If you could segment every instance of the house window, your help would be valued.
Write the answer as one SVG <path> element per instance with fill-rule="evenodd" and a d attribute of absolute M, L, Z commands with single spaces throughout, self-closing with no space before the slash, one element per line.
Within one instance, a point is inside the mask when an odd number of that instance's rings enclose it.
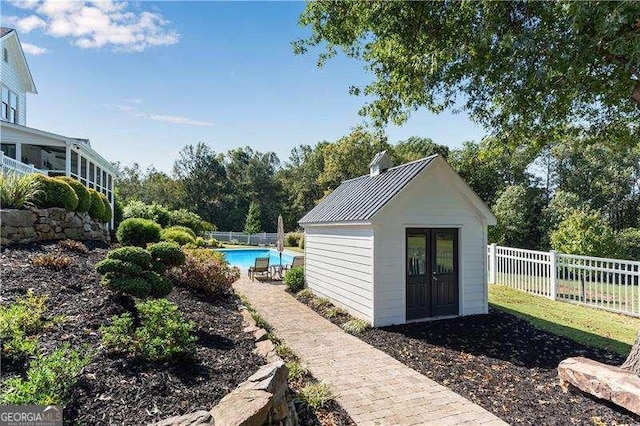
<path fill-rule="evenodd" d="M 101 169 L 100 167 L 96 167 L 96 183 L 99 188 L 102 184 L 101 175 L 102 177 Z"/>
<path fill-rule="evenodd" d="M 17 158 L 16 157 L 16 145 L 14 144 L 3 144 L 5 143 L 1 144 L 1 150 L 4 154 L 5 155 L 13 159 Z"/>
<path fill-rule="evenodd" d="M 2 104 L 0 114 L 2 120 L 9 121 L 14 123 L 18 123 L 18 98 L 16 93 L 10 90 L 4 86 L 2 86 Z"/>
<path fill-rule="evenodd" d="M 8 63 L 9 62 L 8 59 L 8 51 L 6 47 L 3 47 L 3 58 L 4 62 Z"/>
<path fill-rule="evenodd" d="M 94 164 L 93 162 L 89 162 L 89 174 L 88 178 L 91 183 L 95 183 L 95 173 Z M 92 188 L 95 186 L 91 185 L 89 186 Z"/>
<path fill-rule="evenodd" d="M 87 160 L 85 157 L 81 157 L 81 178 L 86 179 L 87 177 Z M 86 182 L 82 182 L 85 183 L 86 185 Z"/>
<path fill-rule="evenodd" d="M 77 175 L 79 174 L 78 167 L 78 153 L 72 150 L 71 153 L 71 173 Z"/>

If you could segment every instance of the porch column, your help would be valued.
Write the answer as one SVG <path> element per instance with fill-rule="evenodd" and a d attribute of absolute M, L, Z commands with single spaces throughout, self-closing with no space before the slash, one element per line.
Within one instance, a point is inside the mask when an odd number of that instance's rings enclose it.
<path fill-rule="evenodd" d="M 67 144 L 66 147 L 65 166 L 65 174 L 66 176 L 70 176 L 71 168 L 71 145 Z"/>
<path fill-rule="evenodd" d="M 16 142 L 15 155 L 17 161 L 22 162 L 22 153 L 21 148 L 22 144 L 20 142 Z"/>

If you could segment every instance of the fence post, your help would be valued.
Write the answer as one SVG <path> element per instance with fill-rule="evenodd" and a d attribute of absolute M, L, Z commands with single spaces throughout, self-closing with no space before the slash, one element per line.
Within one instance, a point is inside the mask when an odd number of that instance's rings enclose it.
<path fill-rule="evenodd" d="M 496 284 L 497 276 L 497 253 L 496 244 L 492 243 L 489 247 L 489 284 Z"/>
<path fill-rule="evenodd" d="M 550 298 L 555 301 L 557 297 L 557 253 L 555 250 L 551 250 L 550 252 Z"/>

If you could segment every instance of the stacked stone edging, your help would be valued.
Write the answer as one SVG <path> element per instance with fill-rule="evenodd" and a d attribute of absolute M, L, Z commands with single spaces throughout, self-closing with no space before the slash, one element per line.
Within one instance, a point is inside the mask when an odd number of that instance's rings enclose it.
<path fill-rule="evenodd" d="M 272 342 L 268 339 L 266 330 L 258 327 L 247 309 L 242 307 L 241 312 L 244 320 L 246 333 L 252 333 L 256 342 L 256 352 L 266 358 L 269 363 L 263 366 L 244 382 L 224 398 L 209 411 L 201 410 L 179 416 L 167 418 L 150 426 L 264 426 L 298 426 L 298 420 L 294 405 L 287 402 L 286 398 L 288 371 L 283 360 L 276 353 Z"/>
<path fill-rule="evenodd" d="M 25 243 L 31 242 L 68 239 L 85 240 L 94 240 L 109 242 L 110 238 L 106 224 L 96 222 L 85 212 L 69 212 L 62 208 L 55 208 L 41 209 L 34 208 L 27 210 L 5 209 L 0 210 L 0 244 Z"/>

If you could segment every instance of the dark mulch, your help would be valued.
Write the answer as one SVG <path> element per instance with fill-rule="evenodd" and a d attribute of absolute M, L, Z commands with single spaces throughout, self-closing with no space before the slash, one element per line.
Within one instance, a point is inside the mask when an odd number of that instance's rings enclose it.
<path fill-rule="evenodd" d="M 575 356 L 583 356 L 611 365 L 620 365 L 625 359 L 616 353 L 585 346 L 570 340 L 539 329 L 524 320 L 510 314 L 491 308 L 489 314 L 371 329 L 357 337 L 488 410 L 511 424 L 537 425 L 598 424 L 620 425 L 625 424 L 640 424 L 640 417 L 614 405 L 575 390 L 565 393 L 561 390 L 557 376 L 557 366 L 564 359 Z M 309 298 L 297 298 L 326 317 L 327 307 L 314 306 Z M 339 326 L 350 318 L 347 314 L 329 320 Z"/>
<path fill-rule="evenodd" d="M 108 354 L 101 349 L 99 327 L 110 322 L 112 316 L 124 312 L 124 308 L 113 298 L 113 294 L 99 284 L 99 277 L 93 270 L 95 263 L 104 258 L 109 248 L 105 245 L 88 242 L 89 254 L 63 252 L 74 260 L 70 267 L 60 270 L 31 266 L 30 259 L 36 254 L 56 252 L 56 244 L 34 244 L 2 248 L 0 256 L 0 265 L 2 284 L 2 303 L 8 303 L 23 295 L 31 288 L 37 294 L 49 294 L 47 317 L 62 315 L 66 317 L 63 322 L 47 330 L 40 338 L 42 350 L 46 353 L 66 342 L 77 348 L 86 347 L 94 354 L 91 363 L 85 368 L 73 393 L 71 403 L 65 407 L 65 422 L 84 424 L 143 424 L 200 409 L 208 409 L 252 374 L 265 362 L 252 352 L 255 347 L 252 337 L 243 332 L 242 319 L 237 309 L 238 303 L 236 296 L 230 295 L 217 299 L 211 299 L 177 287 L 167 298 L 177 304 L 187 318 L 196 322 L 198 335 L 197 354 L 194 360 L 171 363 L 158 363 Z M 3 377 L 21 373 L 21 366 L 9 365 L 3 361 Z"/>

